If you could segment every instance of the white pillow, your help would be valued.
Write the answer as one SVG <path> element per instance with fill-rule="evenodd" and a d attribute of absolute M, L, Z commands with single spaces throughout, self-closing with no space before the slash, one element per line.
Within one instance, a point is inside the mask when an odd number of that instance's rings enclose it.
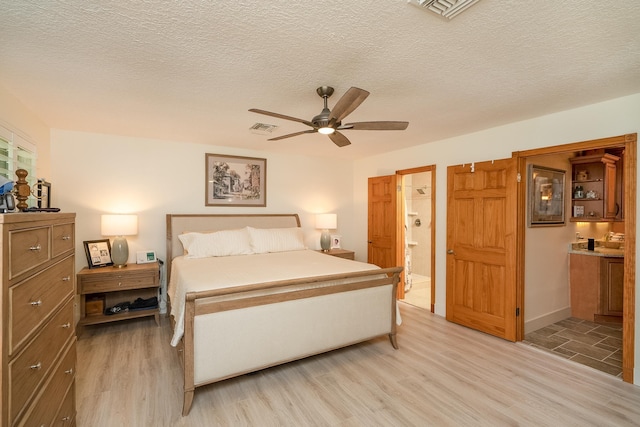
<path fill-rule="evenodd" d="M 306 249 L 304 242 L 304 237 L 301 228 L 297 227 L 289 228 L 278 228 L 262 229 L 247 227 L 250 236 L 252 249 L 254 253 L 263 253 L 302 250 Z"/>
<path fill-rule="evenodd" d="M 210 233 L 199 233 L 193 232 L 182 234 L 178 236 L 184 248 L 187 253 L 186 258 L 196 258 L 241 255 L 249 254 L 253 253 L 251 246 L 250 237 L 246 228 L 233 230 L 226 230 Z"/>

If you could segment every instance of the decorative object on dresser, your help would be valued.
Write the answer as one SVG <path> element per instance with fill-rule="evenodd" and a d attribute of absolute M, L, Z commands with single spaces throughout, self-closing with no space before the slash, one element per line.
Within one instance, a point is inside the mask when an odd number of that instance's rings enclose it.
<path fill-rule="evenodd" d="M 205 206 L 243 206 L 266 207 L 266 159 L 248 157 L 213 154 L 207 153 L 205 157 Z"/>
<path fill-rule="evenodd" d="M 316 228 L 322 230 L 320 242 L 322 251 L 328 251 L 331 247 L 331 236 L 329 233 L 329 229 L 337 229 L 337 215 L 328 213 L 329 214 L 316 214 Z"/>
<path fill-rule="evenodd" d="M 75 425 L 75 415 L 76 334 L 74 325 L 75 213 L 46 213 L 34 212 L 0 215 L 0 231 L 3 259 L 0 269 L 2 274 L 2 376 L 2 418 L 0 425 L 6 426 Z"/>
<path fill-rule="evenodd" d="M 101 216 L 101 234 L 104 236 L 115 236 L 111 248 L 111 259 L 115 268 L 124 268 L 127 264 L 129 253 L 128 244 L 125 236 L 138 234 L 138 219 L 137 215 L 131 214 L 106 214 Z"/>
<path fill-rule="evenodd" d="M 341 247 L 341 235 L 333 234 L 331 236 L 331 245 L 330 249 L 340 249 Z"/>
<path fill-rule="evenodd" d="M 78 323 L 78 336 L 81 336 L 83 326 L 100 324 L 141 317 L 153 316 L 159 326 L 159 310 L 157 302 L 159 283 L 159 266 L 157 262 L 141 264 L 131 264 L 125 269 L 95 269 L 85 268 L 77 273 L 77 291 L 80 297 L 80 319 Z M 96 301 L 102 301 L 103 312 L 97 313 L 95 309 Z M 156 297 L 155 304 L 151 304 Z"/>

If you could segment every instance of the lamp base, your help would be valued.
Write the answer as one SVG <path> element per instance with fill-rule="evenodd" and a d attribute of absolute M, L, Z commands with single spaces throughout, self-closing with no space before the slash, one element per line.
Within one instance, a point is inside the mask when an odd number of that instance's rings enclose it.
<path fill-rule="evenodd" d="M 121 268 L 126 267 L 129 255 L 129 252 L 127 240 L 122 236 L 118 236 L 113 240 L 111 256 L 115 268 Z"/>
<path fill-rule="evenodd" d="M 329 233 L 328 230 L 323 230 L 321 236 L 320 242 L 322 251 L 326 252 L 330 250 L 331 244 L 331 238 Z"/>

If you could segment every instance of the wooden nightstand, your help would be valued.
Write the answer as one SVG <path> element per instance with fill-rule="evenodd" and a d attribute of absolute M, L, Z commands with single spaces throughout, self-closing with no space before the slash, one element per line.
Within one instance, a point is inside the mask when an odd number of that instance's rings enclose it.
<path fill-rule="evenodd" d="M 134 310 L 108 315 L 104 314 L 104 310 L 122 302 L 133 302 L 138 298 L 147 299 L 158 295 L 159 279 L 159 267 L 158 262 L 144 264 L 129 264 L 123 268 L 115 268 L 110 266 L 94 269 L 85 268 L 77 273 L 77 291 L 80 296 L 80 317 L 77 334 L 79 337 L 83 326 L 107 323 L 121 320 L 151 316 L 153 316 L 159 326 L 159 308 Z M 96 301 L 102 310 L 91 313 L 95 307 Z M 87 300 L 89 300 L 90 310 L 87 310 Z"/>
<path fill-rule="evenodd" d="M 319 252 L 329 255 L 347 259 L 354 260 L 355 259 L 355 255 L 354 251 L 347 250 L 343 249 L 330 249 L 330 250 L 325 252 L 325 251 L 320 250 Z"/>

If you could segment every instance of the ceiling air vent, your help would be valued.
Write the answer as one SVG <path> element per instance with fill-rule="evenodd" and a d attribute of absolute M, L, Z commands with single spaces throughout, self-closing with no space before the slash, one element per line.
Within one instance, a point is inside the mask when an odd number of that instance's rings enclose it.
<path fill-rule="evenodd" d="M 255 123 L 254 125 L 250 127 L 250 131 L 253 133 L 263 135 L 268 135 L 272 134 L 273 131 L 278 128 L 278 126 L 269 124 L 259 123 Z"/>
<path fill-rule="evenodd" d="M 430 11 L 444 18 L 451 19 L 475 3 L 480 0 L 408 0 L 408 2 L 414 5 Z"/>

